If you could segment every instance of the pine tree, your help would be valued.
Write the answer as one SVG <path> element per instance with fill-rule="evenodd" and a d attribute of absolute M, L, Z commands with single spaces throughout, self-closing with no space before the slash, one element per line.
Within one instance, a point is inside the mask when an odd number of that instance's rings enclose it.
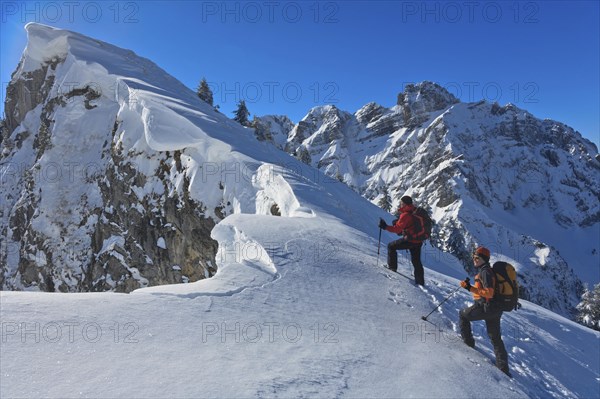
<path fill-rule="evenodd" d="M 244 100 L 240 100 L 238 104 L 238 108 L 234 112 L 235 115 L 234 120 L 244 126 L 248 126 L 249 122 L 248 118 L 250 114 L 247 108 Z"/>
<path fill-rule="evenodd" d="M 579 323 L 596 330 L 600 331 L 600 282 L 594 286 L 593 290 L 586 290 L 582 296 L 582 302 L 577 306 L 578 314 L 576 319 Z"/>
<path fill-rule="evenodd" d="M 383 194 L 382 198 L 378 201 L 378 206 L 387 212 L 391 212 L 390 211 L 392 207 L 392 200 L 389 194 L 388 186 L 384 186 L 383 190 Z"/>
<path fill-rule="evenodd" d="M 213 106 L 213 94 L 205 78 L 203 77 L 197 89 L 197 94 L 199 98 L 212 106 Z"/>

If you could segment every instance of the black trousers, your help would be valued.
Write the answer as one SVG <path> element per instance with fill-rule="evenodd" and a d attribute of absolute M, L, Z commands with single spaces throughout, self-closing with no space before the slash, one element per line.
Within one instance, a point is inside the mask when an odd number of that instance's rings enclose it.
<path fill-rule="evenodd" d="M 387 247 L 388 253 L 388 267 L 393 270 L 397 270 L 398 263 L 397 260 L 397 250 L 410 250 L 411 260 L 414 270 L 415 281 L 417 284 L 424 285 L 424 270 L 421 261 L 421 251 L 422 243 L 411 243 L 401 239 L 389 243 Z"/>
<path fill-rule="evenodd" d="M 462 309 L 459 314 L 459 323 L 460 333 L 463 340 L 469 346 L 474 347 L 474 339 L 472 335 L 471 322 L 474 321 L 485 320 L 487 332 L 493 346 L 496 359 L 496 365 L 499 369 L 508 374 L 508 362 L 507 353 L 501 335 L 501 322 L 502 310 L 495 309 L 491 304 L 486 312 L 483 303 L 476 303 L 469 307 Z"/>

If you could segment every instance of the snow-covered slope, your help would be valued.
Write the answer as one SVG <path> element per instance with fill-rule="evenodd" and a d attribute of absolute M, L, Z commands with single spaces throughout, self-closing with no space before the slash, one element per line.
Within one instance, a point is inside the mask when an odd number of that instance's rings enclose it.
<path fill-rule="evenodd" d="M 181 278 L 185 264 L 174 264 L 173 255 L 188 259 L 185 239 L 201 224 L 215 243 L 214 277 L 190 283 L 139 288 L 129 295 L 114 293 L 83 293 L 1 292 L 0 397 L 182 397 L 480 397 L 482 385 L 488 397 L 596 397 L 600 382 L 599 334 L 525 301 L 523 310 L 503 316 L 503 331 L 514 379 L 509 379 L 493 366 L 490 344 L 480 322 L 475 327 L 478 350 L 467 348 L 456 338 L 457 311 L 468 304 L 471 296 L 461 290 L 429 317 L 431 324 L 420 319 L 454 290 L 465 273 L 454 257 L 426 246 L 426 288 L 381 268 L 385 250 L 378 258 L 376 221 L 386 213 L 341 183 L 259 141 L 250 130 L 238 126 L 195 99 L 193 94 L 152 64 L 128 52 L 71 32 L 33 24 L 27 26 L 30 42 L 12 90 L 37 84 L 48 94 L 37 103 L 27 96 L 11 97 L 22 103 L 12 105 L 11 135 L 3 141 L 3 175 L 16 179 L 1 195 L 7 206 L 2 216 L 2 239 L 19 248 L 2 259 L 6 288 L 26 288 L 21 272 L 51 273 L 54 284 L 76 292 L 90 271 L 87 261 L 104 271 L 105 288 L 140 287 L 147 273 L 169 270 Z M 97 173 L 77 179 L 47 179 L 50 162 L 60 165 L 66 160 L 75 163 L 95 162 Z M 71 82 L 85 72 L 98 86 L 83 85 L 61 94 L 56 82 Z M 68 246 L 73 244 L 72 259 L 56 258 Z M 9 166 L 23 163 L 25 173 L 12 175 Z M 152 262 L 140 267 L 136 248 Z M 117 281 L 119 266 L 132 273 Z M 401 256 L 401 271 L 410 274 L 407 260 Z M 45 281 L 35 280 L 28 288 L 44 288 Z M 115 82 L 123 88 L 108 93 Z M 384 233 L 383 244 L 395 237 Z"/>
<path fill-rule="evenodd" d="M 539 119 L 510 104 L 503 107 L 482 101 L 478 103 L 461 103 L 443 88 L 429 81 L 416 85 L 408 85 L 398 98 L 398 104 L 390 109 L 371 102 L 352 114 L 329 106 L 313 108 L 290 132 L 284 149 L 306 163 L 318 168 L 331 177 L 340 180 L 376 204 L 391 202 L 390 211 L 397 209 L 400 197 L 408 193 L 420 204 L 430 208 L 437 224 L 433 242 L 436 247 L 453 254 L 470 268 L 470 255 L 475 245 L 487 245 L 500 258 L 515 264 L 523 283 L 522 297 L 570 317 L 580 299 L 584 282 L 591 285 L 600 281 L 600 166 L 597 147 L 561 122 Z"/>
<path fill-rule="evenodd" d="M 464 346 L 456 334 L 457 311 L 472 299 L 462 289 L 429 318 L 434 325 L 420 320 L 458 286 L 458 280 L 426 270 L 427 287 L 421 289 L 402 277 L 376 267 L 376 241 L 317 206 L 328 193 L 300 180 L 289 183 L 301 203 L 312 206 L 316 213 L 284 218 L 268 215 L 234 214 L 219 223 L 213 234 L 223 251 L 218 255 L 219 270 L 213 278 L 192 283 L 141 289 L 129 295 L 110 293 L 86 294 L 62 294 L 7 292 L 0 293 L 3 334 L 0 369 L 1 397 L 141 397 L 145 398 L 260 397 L 479 398 L 485 386 L 485 397 L 501 398 L 598 397 L 600 386 L 599 334 L 525 301 L 523 309 L 503 317 L 503 333 L 514 378 L 509 379 L 493 366 L 493 353 L 482 323 L 474 323 L 477 351 Z M 351 210 L 363 206 L 362 202 L 351 198 L 346 204 Z M 409 274 L 408 261 L 401 259 L 400 271 Z"/>

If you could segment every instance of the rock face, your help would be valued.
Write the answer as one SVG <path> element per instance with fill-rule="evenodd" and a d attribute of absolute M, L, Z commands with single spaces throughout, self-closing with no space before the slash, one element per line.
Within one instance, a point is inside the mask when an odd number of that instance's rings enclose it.
<path fill-rule="evenodd" d="M 187 148 L 171 151 L 152 150 L 140 140 L 140 129 L 148 130 L 149 120 L 143 125 L 135 103 L 127 96 L 137 91 L 100 68 L 87 77 L 84 72 L 90 69 L 80 55 L 95 53 L 89 51 L 78 53 L 79 49 L 95 48 L 100 58 L 114 60 L 113 67 L 127 65 L 132 79 L 150 76 L 158 80 L 157 87 L 172 79 L 148 61 L 137 57 L 133 53 L 71 33 L 37 25 L 28 25 L 29 41 L 28 47 L 8 87 L 5 105 L 6 119 L 0 144 L 0 164 L 2 179 L 0 190 L 0 241 L 0 287 L 6 290 L 36 290 L 69 292 L 113 290 L 126 293 L 143 286 L 196 281 L 216 273 L 215 257 L 218 244 L 209 237 L 218 211 L 190 195 L 190 178 L 185 164 L 189 157 Z M 70 86 L 58 83 L 73 82 Z"/>
<path fill-rule="evenodd" d="M 99 186 L 104 205 L 92 236 L 92 249 L 95 259 L 86 273 L 84 290 L 105 291 L 114 289 L 111 281 L 122 281 L 122 287 L 115 288 L 128 292 L 139 287 L 195 281 L 208 277 L 215 273 L 214 259 L 217 249 L 216 242 L 210 239 L 210 233 L 216 222 L 203 216 L 202 205 L 190 198 L 188 194 L 169 196 L 153 194 L 138 198 L 130 187 L 144 187 L 146 177 L 115 156 L 116 165 L 111 168 Z M 172 168 L 182 175 L 180 153 L 171 154 L 167 153 L 157 174 L 164 186 L 165 192 L 169 192 L 169 180 Z"/>
<path fill-rule="evenodd" d="M 313 108 L 289 133 L 285 149 L 303 161 L 342 181 L 377 205 L 391 198 L 392 212 L 397 209 L 401 195 L 412 195 L 416 202 L 429 208 L 436 222 L 432 244 L 444 251 L 452 253 L 462 261 L 467 271 L 472 271 L 470 254 L 477 245 L 487 245 L 494 253 L 493 258 L 510 261 L 516 266 L 523 284 L 522 297 L 570 317 L 582 293 L 583 281 L 591 284 L 597 281 L 597 266 L 600 262 L 600 166 L 597 147 L 561 122 L 539 119 L 511 104 L 505 106 L 483 102 L 463 104 L 436 83 L 425 82 L 406 87 L 398 96 L 397 105 L 389 109 L 371 102 L 352 114 L 330 106 Z"/>
<path fill-rule="evenodd" d="M 427 120 L 430 112 L 443 110 L 459 102 L 455 97 L 446 90 L 437 84 L 432 82 L 423 82 L 417 85 L 410 84 L 405 87 L 405 91 L 399 94 L 397 104 L 402 108 L 404 125 L 409 128 L 413 128 L 418 126 Z"/>
<path fill-rule="evenodd" d="M 256 138 L 260 141 L 264 141 L 272 143 L 281 149 L 285 147 L 288 138 L 288 134 L 294 127 L 294 123 L 286 116 L 274 115 L 270 115 L 260 118 L 255 118 L 252 123 L 252 127 L 254 128 Z"/>

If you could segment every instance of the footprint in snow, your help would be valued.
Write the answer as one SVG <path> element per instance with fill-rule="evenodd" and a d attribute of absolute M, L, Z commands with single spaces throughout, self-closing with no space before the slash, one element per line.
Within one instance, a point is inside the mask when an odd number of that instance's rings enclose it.
<path fill-rule="evenodd" d="M 407 302 L 403 296 L 392 291 L 389 291 L 390 297 L 388 297 L 388 299 L 396 304 L 403 304 L 410 308 L 413 308 L 413 306 Z"/>
<path fill-rule="evenodd" d="M 480 367 L 481 365 L 478 361 L 469 357 L 467 357 L 468 360 L 477 366 Z"/>
<path fill-rule="evenodd" d="M 396 278 L 390 274 L 382 272 L 380 272 L 378 273 L 384 276 L 390 280 L 397 280 L 397 278 Z"/>
<path fill-rule="evenodd" d="M 421 290 L 422 291 L 425 293 L 429 294 L 429 289 L 428 291 L 427 287 L 421 285 L 417 285 Z M 435 298 L 432 294 L 431 296 Z"/>

